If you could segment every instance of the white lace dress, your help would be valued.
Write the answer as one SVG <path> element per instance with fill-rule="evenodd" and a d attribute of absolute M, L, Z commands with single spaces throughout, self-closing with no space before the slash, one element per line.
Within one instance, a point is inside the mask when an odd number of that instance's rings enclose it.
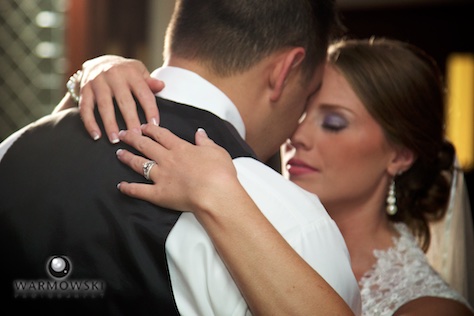
<path fill-rule="evenodd" d="M 398 222 L 395 227 L 400 234 L 400 238 L 394 238 L 394 246 L 387 250 L 375 250 L 374 254 L 377 259 L 377 261 L 371 270 L 365 273 L 359 282 L 361 290 L 362 304 L 362 314 L 366 316 L 371 315 L 391 315 L 404 304 L 414 299 L 422 297 L 430 296 L 447 298 L 456 300 L 468 305 L 467 301 L 459 294 L 448 286 L 427 262 L 425 255 L 417 243 L 415 238 L 411 233 L 406 225 Z"/>

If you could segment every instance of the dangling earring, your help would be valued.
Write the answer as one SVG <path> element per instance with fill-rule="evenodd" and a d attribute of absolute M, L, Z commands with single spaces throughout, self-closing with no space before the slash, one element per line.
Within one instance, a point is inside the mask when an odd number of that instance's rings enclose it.
<path fill-rule="evenodd" d="M 386 201 L 387 205 L 386 207 L 386 211 L 388 215 L 392 216 L 396 214 L 398 210 L 396 203 L 395 183 L 395 181 L 393 178 L 389 188 L 387 197 Z"/>

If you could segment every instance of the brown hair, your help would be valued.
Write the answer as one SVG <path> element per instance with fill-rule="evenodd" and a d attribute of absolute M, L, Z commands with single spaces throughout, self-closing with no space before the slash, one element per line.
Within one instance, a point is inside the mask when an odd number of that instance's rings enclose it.
<path fill-rule="evenodd" d="M 445 110 L 444 102 L 445 96 L 442 77 L 435 61 L 417 47 L 404 42 L 386 39 L 369 39 L 365 40 L 343 40 L 331 46 L 329 50 L 329 62 L 335 66 L 348 81 L 369 112 L 381 126 L 388 140 L 394 144 L 403 146 L 411 150 L 417 158 L 409 170 L 396 177 L 396 192 L 398 211 L 396 215 L 389 217 L 393 221 L 406 223 L 418 239 L 423 250 L 427 251 L 430 241 L 430 235 L 428 222 L 442 218 L 446 212 L 455 151 L 453 146 L 445 138 L 444 132 Z"/>
<path fill-rule="evenodd" d="M 325 60 L 331 33 L 338 26 L 336 17 L 334 0 L 257 0 L 227 0 L 178 0 L 171 22 L 167 31 L 165 50 L 165 55 L 173 54 L 183 58 L 198 60 L 207 66 L 217 74 L 225 76 L 244 71 L 265 57 L 279 50 L 290 47 L 303 47 L 306 51 L 306 57 L 303 62 L 303 69 L 306 79 L 312 76 L 317 65 Z"/>

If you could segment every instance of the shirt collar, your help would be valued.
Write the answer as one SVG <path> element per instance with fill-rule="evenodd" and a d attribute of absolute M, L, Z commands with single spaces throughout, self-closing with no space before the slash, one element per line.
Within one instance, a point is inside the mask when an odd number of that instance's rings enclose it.
<path fill-rule="evenodd" d="M 197 74 L 185 69 L 176 67 L 167 66 L 156 69 L 151 75 L 154 78 L 159 79 L 165 82 L 165 88 L 160 92 L 156 94 L 159 97 L 179 103 L 189 105 L 201 109 L 206 110 L 231 123 L 236 129 L 241 137 L 245 140 L 245 126 L 243 121 L 237 108 L 229 98 L 220 90 L 215 86 Z"/>

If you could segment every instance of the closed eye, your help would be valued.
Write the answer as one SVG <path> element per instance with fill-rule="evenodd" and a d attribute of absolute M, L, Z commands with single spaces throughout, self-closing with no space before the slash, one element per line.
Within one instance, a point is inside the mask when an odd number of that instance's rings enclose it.
<path fill-rule="evenodd" d="M 332 114 L 325 114 L 323 119 L 322 126 L 325 129 L 331 132 L 338 132 L 342 130 L 347 127 L 348 123 L 346 119 L 342 116 L 338 114 L 330 113 Z"/>

